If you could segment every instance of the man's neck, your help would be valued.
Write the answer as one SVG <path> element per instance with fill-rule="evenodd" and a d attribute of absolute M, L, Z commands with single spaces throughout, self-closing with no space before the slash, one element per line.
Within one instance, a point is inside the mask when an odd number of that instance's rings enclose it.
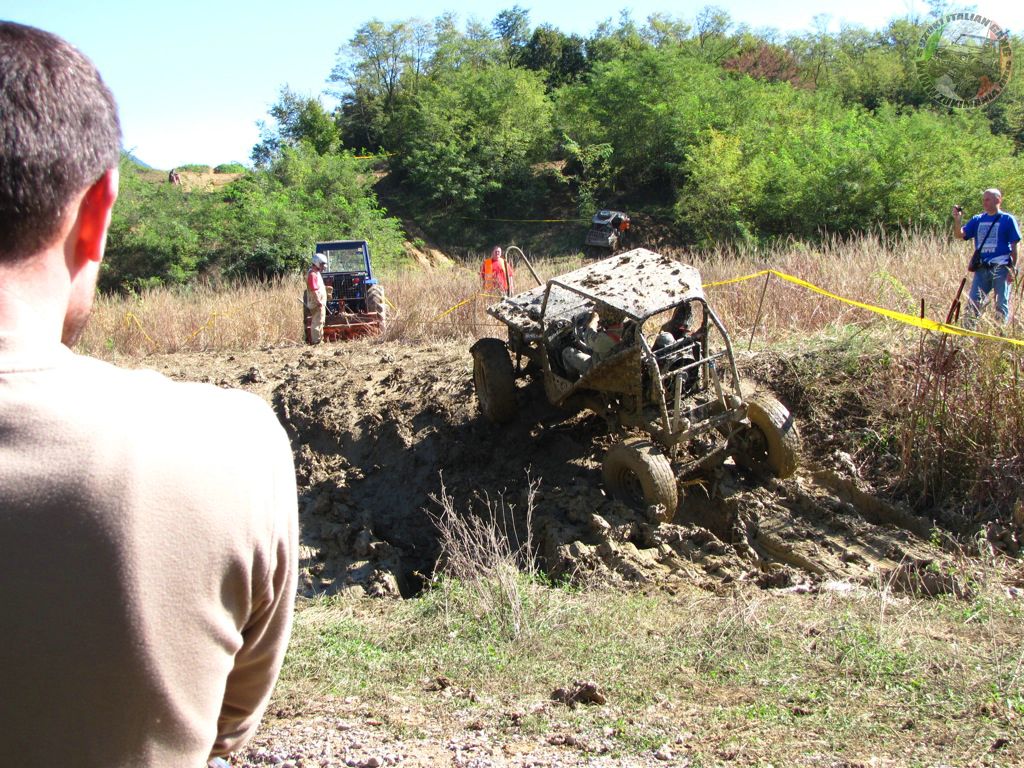
<path fill-rule="evenodd" d="M 0 264 L 0 332 L 30 339 L 41 345 L 49 345 L 60 341 L 70 293 L 70 285 L 66 273 L 55 267 L 63 264 L 63 254 L 58 250 L 51 250 L 14 263 Z"/>

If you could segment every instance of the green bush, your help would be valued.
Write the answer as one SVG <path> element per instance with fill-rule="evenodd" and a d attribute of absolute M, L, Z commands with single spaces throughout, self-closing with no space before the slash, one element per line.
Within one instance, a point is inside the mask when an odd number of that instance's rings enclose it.
<path fill-rule="evenodd" d="M 408 129 L 394 163 L 407 178 L 412 189 L 422 198 L 470 216 L 486 212 L 520 210 L 535 202 L 533 164 L 552 156 L 554 145 L 551 123 L 551 108 L 541 76 L 534 72 L 493 65 L 480 68 L 467 67 L 448 72 L 425 88 L 408 112 Z"/>
<path fill-rule="evenodd" d="M 218 165 L 212 170 L 216 174 L 226 174 L 243 173 L 247 170 L 245 166 L 237 162 L 231 162 Z"/>
<path fill-rule="evenodd" d="M 121 162 L 121 193 L 114 212 L 99 284 L 102 290 L 122 290 L 162 284 L 181 284 L 207 273 L 265 278 L 303 267 L 316 241 L 335 239 L 365 239 L 371 242 L 376 263 L 384 266 L 402 259 L 404 237 L 398 220 L 385 214 L 369 187 L 373 179 L 360 172 L 364 165 L 347 153 L 320 156 L 313 147 L 304 144 L 285 148 L 269 168 L 246 173 L 225 186 L 186 192 L 179 186 L 153 183 L 127 159 Z"/>

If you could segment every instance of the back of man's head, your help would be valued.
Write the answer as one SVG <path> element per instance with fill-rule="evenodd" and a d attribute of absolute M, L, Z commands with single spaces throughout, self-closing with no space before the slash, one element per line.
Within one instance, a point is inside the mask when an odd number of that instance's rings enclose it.
<path fill-rule="evenodd" d="M 121 135 L 115 100 L 92 63 L 76 49 L 57 36 L 41 30 L 10 22 L 0 22 L 0 260 L 9 261 L 29 257 L 50 245 L 59 232 L 70 202 L 108 170 L 118 165 Z"/>

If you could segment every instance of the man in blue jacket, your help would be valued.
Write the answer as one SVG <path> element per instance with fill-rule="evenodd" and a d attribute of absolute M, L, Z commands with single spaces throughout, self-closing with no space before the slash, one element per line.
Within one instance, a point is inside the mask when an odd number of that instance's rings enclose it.
<path fill-rule="evenodd" d="M 956 234 L 966 240 L 972 239 L 980 256 L 969 293 L 967 314 L 964 323 L 966 327 L 974 327 L 989 292 L 993 292 L 998 315 L 1005 324 L 1009 318 L 1009 302 L 1017 264 L 1018 246 L 1021 236 L 1019 225 L 1014 215 L 1001 211 L 1002 194 L 999 189 L 991 188 L 983 192 L 983 213 L 973 216 L 966 224 L 962 224 L 962 208 L 954 205 L 953 212 Z"/>

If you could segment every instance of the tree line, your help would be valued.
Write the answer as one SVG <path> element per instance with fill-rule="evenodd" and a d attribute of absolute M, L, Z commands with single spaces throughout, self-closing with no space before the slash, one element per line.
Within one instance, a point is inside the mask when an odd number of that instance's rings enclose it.
<path fill-rule="evenodd" d="M 566 209 L 587 217 L 599 206 L 645 211 L 673 230 L 680 244 L 759 243 L 780 237 L 811 238 L 881 227 L 945 227 L 951 202 L 975 208 L 981 188 L 1002 186 L 1009 208 L 1024 195 L 1024 87 L 1021 76 L 1011 78 L 997 99 L 976 108 L 958 109 L 935 103 L 918 71 L 929 24 L 949 9 L 936 0 L 928 17 L 895 19 L 879 31 L 850 26 L 830 34 L 823 19 L 811 33 L 788 35 L 751 29 L 711 6 L 689 20 L 658 13 L 639 23 L 627 13 L 599 25 L 586 38 L 530 21 L 529 12 L 518 6 L 502 11 L 489 24 L 445 14 L 432 20 L 368 21 L 340 48 L 324 94 L 306 96 L 283 86 L 251 155 L 255 169 L 226 187 L 218 199 L 185 203 L 187 227 L 165 256 L 187 274 L 218 263 L 225 270 L 264 274 L 290 267 L 296 246 L 346 231 L 381 239 L 385 257 L 398 256 L 401 229 L 380 207 L 367 180 L 362 154 L 384 156 L 402 208 L 433 230 L 452 235 L 468 220 L 546 216 Z M 123 230 L 139 240 L 146 226 L 137 220 Z M 174 194 L 162 189 L 139 197 Z"/>

